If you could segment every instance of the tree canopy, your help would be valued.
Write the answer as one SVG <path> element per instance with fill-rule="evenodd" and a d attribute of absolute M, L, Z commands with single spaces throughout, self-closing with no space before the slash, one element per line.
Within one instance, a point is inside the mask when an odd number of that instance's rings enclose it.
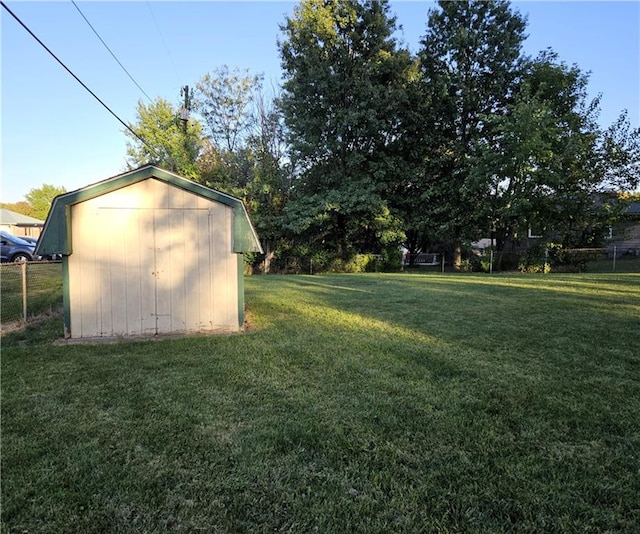
<path fill-rule="evenodd" d="M 34 210 L 32 206 L 26 201 L 22 200 L 14 203 L 8 203 L 4 202 L 0 203 L 0 208 L 7 209 L 14 212 L 29 216 L 34 217 Z"/>
<path fill-rule="evenodd" d="M 411 61 L 408 52 L 398 50 L 393 35 L 396 20 L 390 16 L 387 2 L 342 0 L 330 3 L 314 0 L 308 0 L 300 3 L 282 28 L 286 38 L 280 43 L 284 81 L 281 107 L 288 130 L 291 153 L 300 168 L 288 208 L 288 228 L 319 248 L 325 248 L 343 259 L 354 251 L 379 252 L 386 245 L 399 243 L 402 238 L 399 222 L 390 211 L 385 193 L 393 173 L 390 146 L 394 139 L 402 85 Z"/>
<path fill-rule="evenodd" d="M 127 162 L 130 168 L 134 168 L 151 163 L 161 166 L 189 178 L 197 178 L 198 174 L 196 164 L 204 143 L 202 137 L 202 126 L 197 120 L 191 119 L 186 125 L 180 118 L 178 108 L 165 99 L 159 98 L 149 104 L 139 101 L 137 107 L 137 119 L 133 129 L 139 137 L 134 136 L 130 131 L 125 129 L 125 133 L 130 140 L 127 144 Z"/>
<path fill-rule="evenodd" d="M 266 245 L 268 260 L 294 256 L 314 261 L 315 267 L 343 266 L 358 253 L 374 253 L 390 259 L 404 246 L 412 253 L 431 250 L 454 252 L 454 265 L 460 265 L 464 244 L 490 236 L 499 255 L 520 245 L 533 227 L 544 238 L 559 241 L 565 246 L 594 246 L 602 242 L 605 229 L 619 217 L 629 192 L 640 185 L 640 128 L 631 124 L 625 111 L 608 129 L 598 125 L 599 99 L 588 99 L 588 75 L 576 65 L 566 65 L 551 48 L 531 58 L 522 53 L 527 21 L 507 0 L 439 2 L 427 13 L 426 30 L 415 55 L 396 42 L 397 21 L 387 0 L 301 0 L 280 27 L 281 89 L 268 97 L 262 88 L 262 76 L 222 65 L 205 75 L 194 85 L 193 117 L 185 130 L 174 105 L 160 98 L 147 106 L 139 102 L 136 129 L 146 142 L 133 138 L 127 150 L 129 165 L 156 162 L 197 181 L 243 199 Z"/>
<path fill-rule="evenodd" d="M 422 46 L 418 54 L 425 87 L 435 111 L 434 124 L 425 127 L 435 127 L 440 135 L 431 137 L 424 147 L 425 175 L 430 184 L 424 197 L 443 238 L 451 240 L 456 254 L 455 261 L 459 265 L 463 241 L 475 240 L 480 235 L 489 231 L 487 204 L 488 176 L 481 176 L 473 170 L 478 166 L 478 151 L 484 148 L 492 150 L 500 133 L 498 123 L 501 117 L 508 114 L 521 74 L 521 51 L 526 23 L 523 17 L 512 10 L 505 0 L 484 2 L 439 2 L 438 7 L 429 11 L 428 30 L 421 42 Z"/>
<path fill-rule="evenodd" d="M 56 186 L 49 184 L 44 184 L 40 187 L 31 189 L 25 196 L 26 201 L 32 209 L 31 217 L 32 216 L 38 219 L 45 220 L 51 207 L 51 204 L 54 198 L 59 195 L 67 192 L 63 186 Z"/>
<path fill-rule="evenodd" d="M 41 220 L 45 220 L 47 216 L 54 198 L 59 195 L 68 192 L 64 186 L 56 186 L 49 184 L 45 184 L 36 188 L 32 188 L 25 196 L 24 200 L 14 203 L 0 203 L 0 207 Z"/>

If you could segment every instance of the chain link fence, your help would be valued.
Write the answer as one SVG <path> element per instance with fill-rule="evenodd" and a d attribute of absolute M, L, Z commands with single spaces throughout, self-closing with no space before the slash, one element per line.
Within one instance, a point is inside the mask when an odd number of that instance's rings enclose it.
<path fill-rule="evenodd" d="M 0 263 L 0 323 L 4 325 L 17 322 L 25 322 L 33 317 L 48 313 L 54 313 L 62 308 L 63 295 L 62 284 L 62 263 L 57 262 Z M 589 272 L 623 272 L 640 273 L 640 256 L 620 255 L 608 255 L 601 249 L 564 250 L 565 254 L 584 261 L 585 266 L 577 270 Z M 443 254 L 422 254 L 415 257 L 411 263 L 406 255 L 398 269 L 407 269 L 409 265 L 416 266 L 429 267 L 434 270 L 444 270 Z M 276 272 L 285 273 L 314 273 L 315 267 L 310 261 L 304 262 L 297 258 L 287 258 Z M 490 267 L 480 264 L 478 270 L 490 271 Z M 564 268 L 551 269 L 561 272 Z M 539 264 L 544 265 L 544 258 Z"/>
<path fill-rule="evenodd" d="M 63 297 L 62 282 L 62 262 L 26 262 L 24 263 L 6 263 L 0 264 L 0 323 L 4 325 L 9 323 L 26 321 L 30 318 L 43 314 L 57 312 L 62 306 Z"/>
<path fill-rule="evenodd" d="M 515 252 L 492 253 L 489 249 L 479 254 L 467 255 L 461 262 L 459 270 L 463 272 L 481 272 L 490 273 L 495 271 L 506 272 L 543 273 L 549 272 L 560 273 L 605 273 L 609 272 L 628 273 L 640 273 L 640 254 L 635 251 L 599 248 L 564 249 L 560 247 L 539 247 Z M 453 254 L 429 253 L 410 254 L 406 253 L 403 257 L 401 270 L 416 269 L 424 272 L 453 271 Z"/>

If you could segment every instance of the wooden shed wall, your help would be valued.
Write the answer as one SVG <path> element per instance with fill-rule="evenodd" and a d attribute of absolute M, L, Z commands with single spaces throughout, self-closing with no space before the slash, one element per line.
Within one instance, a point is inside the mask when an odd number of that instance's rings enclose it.
<path fill-rule="evenodd" d="M 68 257 L 70 318 L 70 334 L 72 338 L 125 335 L 141 335 L 239 329 L 238 296 L 238 256 L 232 252 L 233 209 L 155 179 L 148 179 L 72 206 L 71 219 L 72 254 Z"/>

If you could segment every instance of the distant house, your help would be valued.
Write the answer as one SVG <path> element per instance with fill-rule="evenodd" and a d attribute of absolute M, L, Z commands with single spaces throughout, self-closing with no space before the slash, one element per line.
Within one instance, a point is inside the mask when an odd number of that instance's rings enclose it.
<path fill-rule="evenodd" d="M 611 230 L 611 237 L 607 246 L 607 253 L 608 257 L 612 258 L 615 250 L 616 257 L 633 256 L 640 256 L 640 202 L 632 202 L 628 207 L 620 222 Z"/>
<path fill-rule="evenodd" d="M 77 338 L 128 336 L 150 336 L 165 334 L 241 330 L 244 320 L 243 252 L 263 251 L 241 201 L 154 166 L 147 166 L 55 197 L 36 250 L 37 254 L 62 254 L 64 323 L 66 337 Z"/>
<path fill-rule="evenodd" d="M 3 208 L 0 211 L 0 229 L 18 237 L 27 236 L 38 238 L 40 235 L 44 226 L 44 221 Z"/>

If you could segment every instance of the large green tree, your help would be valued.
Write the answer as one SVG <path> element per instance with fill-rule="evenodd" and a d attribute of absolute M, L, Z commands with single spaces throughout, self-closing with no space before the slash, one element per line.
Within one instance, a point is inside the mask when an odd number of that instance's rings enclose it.
<path fill-rule="evenodd" d="M 205 74 L 196 85 L 193 100 L 195 109 L 203 119 L 207 136 L 216 149 L 232 153 L 242 148 L 246 145 L 247 138 L 255 121 L 255 115 L 252 106 L 256 92 L 261 90 L 262 76 L 253 74 L 246 70 L 230 69 L 227 65 L 216 68 L 213 72 Z"/>
<path fill-rule="evenodd" d="M 267 94 L 262 87 L 262 75 L 254 75 L 245 70 L 232 69 L 224 65 L 203 76 L 197 84 L 193 99 L 195 112 L 203 119 L 205 142 L 205 147 L 198 161 L 201 183 L 241 198 L 244 202 L 266 250 L 266 268 L 284 236 L 282 218 L 283 209 L 288 198 L 290 167 L 285 157 L 284 123 L 276 104 L 278 96 Z"/>
<path fill-rule="evenodd" d="M 247 185 L 244 200 L 251 215 L 253 223 L 260 236 L 265 252 L 265 257 L 263 266 L 266 272 L 270 271 L 271 262 L 278 253 L 282 252 L 282 246 L 286 239 L 286 233 L 283 226 L 284 216 L 284 209 L 289 199 L 292 170 L 291 162 L 287 161 L 285 130 L 281 114 L 277 106 L 278 98 L 261 93 L 254 96 L 254 107 L 256 115 L 255 125 L 248 139 L 248 146 L 251 150 L 251 169 L 252 179 Z"/>
<path fill-rule="evenodd" d="M 598 152 L 600 156 L 598 169 L 602 178 L 601 187 L 623 193 L 637 190 L 640 185 L 640 126 L 632 127 L 627 110 L 623 110 L 616 121 L 601 134 L 598 145 Z"/>
<path fill-rule="evenodd" d="M 424 175 L 429 185 L 423 198 L 431 219 L 430 226 L 438 228 L 441 236 L 448 236 L 454 248 L 454 265 L 460 265 L 462 242 L 475 239 L 488 232 L 489 208 L 486 202 L 489 185 L 486 177 L 472 172 L 476 164 L 477 147 L 494 144 L 494 139 L 500 135 L 496 119 L 508 112 L 521 74 L 521 48 L 525 35 L 526 20 L 503 0 L 439 2 L 438 7 L 429 11 L 427 31 L 421 42 L 419 57 L 425 85 L 431 104 L 436 110 L 434 123 L 430 125 L 436 134 L 427 138 L 424 147 Z"/>
<path fill-rule="evenodd" d="M 433 97 L 436 92 L 421 76 L 419 62 L 414 60 L 414 64 L 407 72 L 402 93 L 399 100 L 402 104 L 397 112 L 398 134 L 391 145 L 395 175 L 387 191 L 388 201 L 393 210 L 403 220 L 403 228 L 406 238 L 403 244 L 413 259 L 417 252 L 436 251 L 447 238 L 434 214 L 431 198 L 431 189 L 435 180 L 436 159 L 440 157 L 437 147 L 446 147 L 448 139 L 444 135 L 444 129 L 437 126 L 442 124 L 443 116 Z M 429 153 L 425 147 L 433 147 L 433 152 Z"/>
<path fill-rule="evenodd" d="M 125 134 L 131 140 L 127 142 L 127 163 L 130 168 L 134 168 L 151 163 L 161 166 L 188 178 L 194 179 L 198 177 L 197 162 L 203 147 L 202 127 L 198 121 L 192 118 L 186 124 L 181 120 L 178 108 L 165 99 L 159 98 L 148 104 L 139 101 L 137 107 L 137 117 L 136 122 L 132 127 L 138 136 L 133 135 L 130 131 L 125 130 Z"/>
<path fill-rule="evenodd" d="M 494 121 L 499 133 L 491 142 L 477 145 L 475 165 L 471 173 L 477 181 L 490 183 L 489 195 L 483 203 L 490 206 L 490 226 L 500 252 L 517 237 L 526 237 L 529 228 L 536 228 L 536 235 L 554 227 L 556 232 L 565 221 L 574 219 L 578 212 L 585 210 L 588 199 L 583 193 L 590 191 L 586 186 L 595 180 L 594 167 L 596 161 L 593 150 L 597 134 L 595 119 L 597 100 L 586 106 L 586 89 L 587 77 L 575 66 L 570 68 L 557 62 L 557 56 L 549 51 L 542 54 L 527 66 L 508 112 Z"/>
<path fill-rule="evenodd" d="M 284 83 L 281 107 L 288 130 L 292 161 L 296 162 L 300 171 L 294 183 L 293 196 L 287 207 L 289 228 L 316 249 L 324 248 L 343 260 L 355 251 L 379 251 L 385 247 L 392 247 L 401 235 L 398 220 L 391 211 L 386 200 L 386 192 L 396 171 L 389 157 L 389 146 L 397 136 L 399 100 L 403 79 L 410 65 L 409 52 L 398 50 L 394 39 L 395 19 L 390 16 L 388 2 L 373 0 L 339 0 L 332 2 L 317 0 L 303 0 L 283 26 L 284 38 L 280 43 Z"/>
<path fill-rule="evenodd" d="M 561 242 L 564 247 L 598 246 L 607 228 L 613 223 L 623 207 L 615 193 L 635 187 L 638 179 L 638 134 L 630 129 L 625 113 L 614 125 L 602 132 L 598 124 L 599 98 L 589 100 L 587 96 L 588 75 L 582 72 L 577 65 L 569 66 L 559 60 L 557 55 L 549 49 L 528 63 L 516 92 L 513 104 L 506 113 L 495 121 L 499 134 L 489 143 L 476 146 L 475 168 L 470 173 L 480 182 L 490 182 L 490 195 L 485 203 L 491 207 L 490 220 L 498 251 L 526 236 L 532 227 L 537 235 Z"/>
<path fill-rule="evenodd" d="M 222 66 L 203 76 L 196 85 L 193 97 L 194 110 L 202 118 L 204 130 L 205 146 L 199 162 L 200 180 L 207 185 L 241 197 L 251 179 L 252 155 L 248 144 L 249 138 L 256 126 L 257 120 L 254 102 L 257 96 L 261 94 L 262 77 L 239 69 L 231 69 L 227 66 Z"/>
<path fill-rule="evenodd" d="M 25 196 L 26 201 L 32 209 L 31 216 L 41 220 L 45 220 L 51 207 L 51 204 L 54 198 L 59 195 L 67 192 L 65 186 L 56 186 L 49 184 L 44 184 L 40 187 L 31 189 Z"/>

